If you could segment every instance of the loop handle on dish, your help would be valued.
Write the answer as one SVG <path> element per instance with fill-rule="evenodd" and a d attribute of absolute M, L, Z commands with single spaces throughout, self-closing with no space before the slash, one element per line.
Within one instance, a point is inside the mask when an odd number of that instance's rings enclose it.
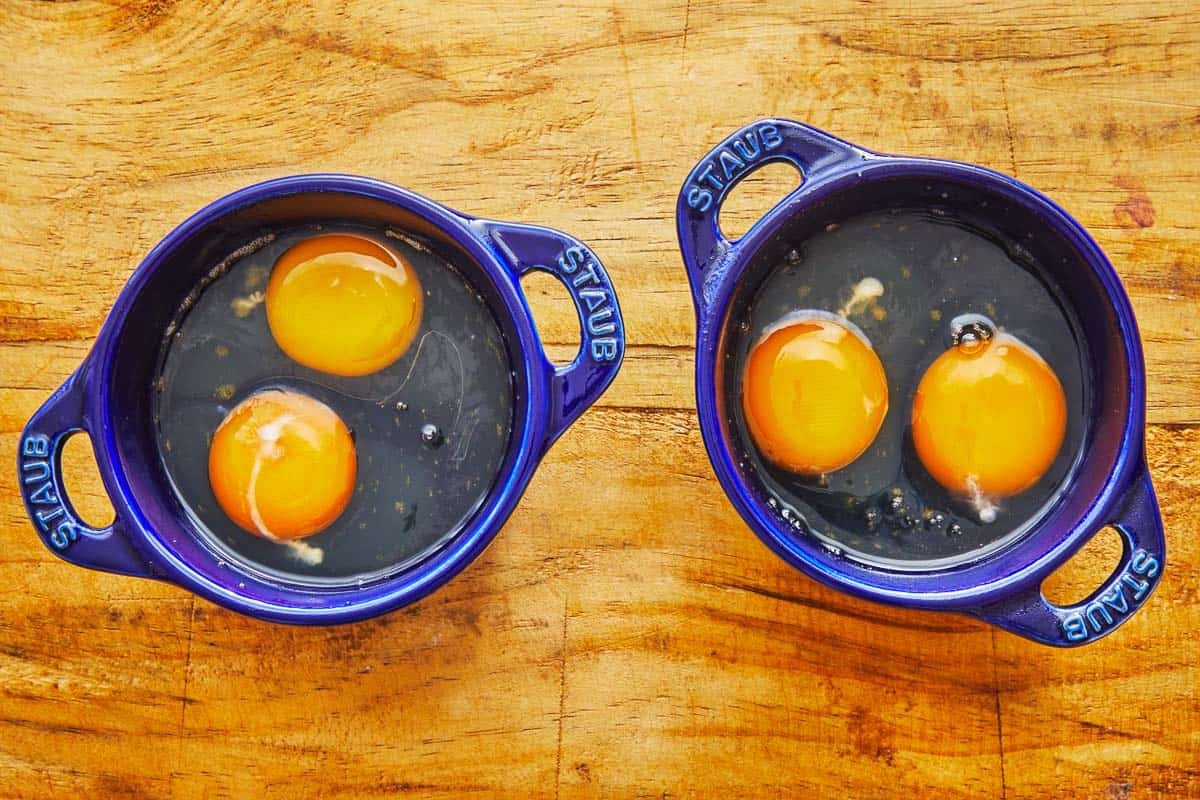
<path fill-rule="evenodd" d="M 551 407 L 544 447 L 548 448 L 582 412 L 598 399 L 615 377 L 621 364 L 625 347 L 625 333 L 620 309 L 610 278 L 596 255 L 583 243 L 559 231 L 537 226 L 479 220 L 487 235 L 495 244 L 512 270 L 517 287 L 521 276 L 532 270 L 541 270 L 558 278 L 566 288 L 576 307 L 581 331 L 581 349 L 570 365 L 554 366 L 543 351 L 543 361 L 551 372 Z"/>
<path fill-rule="evenodd" d="M 1045 598 L 1039 586 L 975 611 L 975 615 L 997 626 L 1037 642 L 1062 647 L 1072 647 L 1088 643 L 1107 635 L 1124 623 L 1143 605 L 1157 586 L 1165 563 L 1165 546 L 1162 522 L 1148 470 L 1144 462 L 1127 492 L 1119 514 L 1110 524 L 1121 536 L 1123 548 L 1118 566 L 1106 582 L 1082 602 L 1066 607 L 1054 605 Z"/>
<path fill-rule="evenodd" d="M 113 524 L 101 529 L 93 528 L 82 521 L 69 500 L 62 477 L 61 451 L 70 436 L 81 431 L 91 434 L 93 428 L 86 402 L 88 361 L 83 364 L 38 410 L 26 425 L 19 439 L 17 457 L 18 483 L 28 516 L 46 547 L 64 560 L 94 569 L 135 576 L 156 577 L 146 560 L 127 537 L 125 524 L 118 508 Z"/>
<path fill-rule="evenodd" d="M 694 302 L 698 311 L 707 305 L 705 287 L 711 276 L 720 274 L 719 265 L 732 259 L 740 239 L 731 241 L 722 234 L 719 225 L 719 212 L 731 189 L 766 163 L 789 163 L 801 172 L 801 185 L 871 155 L 842 140 L 803 124 L 785 119 L 768 118 L 747 125 L 730 135 L 702 158 L 685 180 L 677 202 L 677 230 L 683 259 L 692 289 Z M 779 204 L 801 189 L 798 185 Z"/>

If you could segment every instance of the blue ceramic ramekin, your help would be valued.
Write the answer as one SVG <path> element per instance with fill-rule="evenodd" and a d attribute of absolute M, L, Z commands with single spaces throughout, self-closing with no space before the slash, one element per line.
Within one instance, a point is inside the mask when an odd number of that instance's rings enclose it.
<path fill-rule="evenodd" d="M 45 545 L 65 560 L 91 568 L 170 581 L 236 611 L 279 622 L 326 624 L 360 620 L 408 604 L 441 586 L 478 556 L 507 520 L 547 448 L 605 390 L 619 369 L 624 349 L 624 329 L 613 286 L 598 259 L 584 244 L 562 233 L 542 227 L 495 222 L 463 215 L 401 188 L 372 179 L 341 175 L 308 175 L 278 179 L 245 188 L 216 201 L 181 224 L 148 254 L 119 296 L 86 360 L 29 420 L 19 440 L 18 477 L 27 511 Z M 351 220 L 389 226 L 414 233 L 456 255 L 454 263 L 486 301 L 504 334 L 514 377 L 514 425 L 508 450 L 491 491 L 463 529 L 436 553 L 410 568 L 380 580 L 338 588 L 291 585 L 237 569 L 204 544 L 172 490 L 155 443 L 152 398 L 161 340 L 182 302 L 217 261 L 247 242 L 247 231 L 332 219 Z M 555 367 L 545 356 L 518 278 L 532 269 L 555 274 L 567 288 L 581 318 L 581 352 L 570 365 Z M 65 439 L 79 430 L 90 434 L 101 476 L 115 510 L 115 523 L 101 531 L 79 520 L 64 490 L 59 459 Z"/>
<path fill-rule="evenodd" d="M 1031 639 L 1051 645 L 1074 646 L 1099 639 L 1126 621 L 1156 588 L 1164 563 L 1164 538 L 1159 512 L 1144 457 L 1145 369 L 1134 315 L 1116 274 L 1098 245 L 1075 220 L 1042 194 L 1009 177 L 971 164 L 874 154 L 805 125 L 782 119 L 765 119 L 736 131 L 707 154 L 685 180 L 677 205 L 678 234 L 697 314 L 696 392 L 701 430 L 716 474 L 738 512 L 774 552 L 813 578 L 853 594 L 892 605 L 964 612 Z M 1080 459 L 1060 496 L 1011 544 L 949 567 L 893 570 L 860 561 L 795 530 L 769 503 L 765 488 L 751 469 L 741 466 L 727 418 L 721 367 L 732 308 L 762 281 L 765 256 L 794 235 L 807 235 L 856 213 L 895 207 L 899 204 L 961 207 L 1034 251 L 1080 323 L 1091 399 L 1090 414 Z M 1124 544 L 1120 563 L 1106 583 L 1080 603 L 1066 608 L 1049 603 L 1040 591 L 1042 581 L 1107 524 L 1119 531 Z M 789 163 L 801 172 L 801 183 L 738 240 L 724 238 L 718 224 L 718 213 L 731 188 L 761 165 L 773 162 Z"/>

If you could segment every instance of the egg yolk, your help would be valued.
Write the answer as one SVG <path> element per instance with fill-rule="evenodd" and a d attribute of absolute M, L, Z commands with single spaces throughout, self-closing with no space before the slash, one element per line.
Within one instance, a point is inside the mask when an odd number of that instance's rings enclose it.
<path fill-rule="evenodd" d="M 818 312 L 801 312 L 770 331 L 752 347 L 743 376 L 743 408 L 750 433 L 757 447 L 770 462 L 802 475 L 820 475 L 840 469 L 853 461 L 871 445 L 881 426 L 888 407 L 887 379 L 881 362 L 863 334 L 843 319 Z"/>
<path fill-rule="evenodd" d="M 917 454 L 930 475 L 948 490 L 961 495 L 1000 498 L 1020 493 L 1034 484 L 1052 464 L 1062 444 L 1066 427 L 1066 402 L 1063 388 L 1051 367 L 1031 348 L 1010 334 L 997 333 L 986 341 L 956 345 L 939 356 L 924 373 L 913 400 L 912 433 Z"/>
<path fill-rule="evenodd" d="M 269 327 L 280 348 L 292 359 L 314 369 L 341 376 L 361 376 L 383 369 L 400 357 L 410 346 L 420 326 L 422 311 L 422 290 L 413 268 L 402 256 L 368 238 L 349 234 L 324 234 L 301 241 L 282 254 L 273 267 L 266 291 L 266 310 Z"/>
<path fill-rule="evenodd" d="M 209 453 L 209 481 L 219 505 L 234 522 L 250 533 L 274 540 L 290 540 L 322 531 L 341 514 L 353 493 L 357 467 L 354 442 L 344 423 L 330 407 L 301 393 L 272 390 L 252 395 L 235 407 L 216 429 Z"/>

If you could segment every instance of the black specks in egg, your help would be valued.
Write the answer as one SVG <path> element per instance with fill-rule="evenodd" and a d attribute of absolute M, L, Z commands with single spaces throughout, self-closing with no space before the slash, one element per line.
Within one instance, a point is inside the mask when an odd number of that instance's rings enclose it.
<path fill-rule="evenodd" d="M 917 510 L 920 506 L 918 501 L 912 493 L 896 487 L 888 491 L 882 499 L 883 513 L 890 526 L 907 530 L 917 526 Z"/>
<path fill-rule="evenodd" d="M 975 313 L 968 313 L 956 316 L 951 320 L 950 329 L 950 345 L 956 347 L 965 348 L 969 351 L 981 344 L 990 341 L 996 333 L 996 324 L 989 317 Z"/>

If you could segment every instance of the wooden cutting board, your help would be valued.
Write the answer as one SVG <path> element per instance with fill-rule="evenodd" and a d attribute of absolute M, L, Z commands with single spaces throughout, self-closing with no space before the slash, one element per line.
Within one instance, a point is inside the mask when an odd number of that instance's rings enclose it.
<path fill-rule="evenodd" d="M 272 176 L 329 169 L 378 176 L 473 214 L 559 226 L 591 244 L 612 272 L 626 315 L 630 348 L 617 383 L 550 451 L 513 518 L 487 552 L 457 580 L 415 606 L 375 621 L 332 629 L 283 628 L 240 617 L 165 584 L 88 572 L 59 561 L 40 544 L 22 513 L 11 466 L 0 473 L 0 797 L 194 798 L 536 797 L 541 798 L 1200 798 L 1200 463 L 1200 369 L 1195 362 L 1200 321 L 1200 9 L 1180 2 L 799 2 L 768 7 L 739 2 L 536 3 L 242 2 L 86 2 L 0 4 L 0 451 L 13 454 L 22 423 L 86 354 L 106 312 L 140 257 L 188 213 L 229 190 Z M 786 567 L 749 533 L 713 478 L 697 427 L 692 389 L 693 313 L 674 237 L 673 205 L 684 175 L 713 142 L 764 114 L 803 119 L 871 149 L 978 161 L 1046 190 L 1090 228 L 1117 265 L 1138 314 L 1150 377 L 1148 451 L 1168 530 L 1169 564 L 1157 595 L 1123 630 L 1074 652 L 1042 648 L 964 617 L 888 609 L 827 590 Z M 557 357 L 570 356 L 575 314 L 555 286 L 529 284 L 543 333 Z M 1116 550 L 1101 546 L 1047 589 L 1059 600 L 1079 599 L 1100 581 Z M 106 512 L 84 445 L 73 442 L 67 460 L 78 505 L 95 519 Z M 746 184 L 726 221 L 743 227 L 787 189 L 779 177 Z"/>

